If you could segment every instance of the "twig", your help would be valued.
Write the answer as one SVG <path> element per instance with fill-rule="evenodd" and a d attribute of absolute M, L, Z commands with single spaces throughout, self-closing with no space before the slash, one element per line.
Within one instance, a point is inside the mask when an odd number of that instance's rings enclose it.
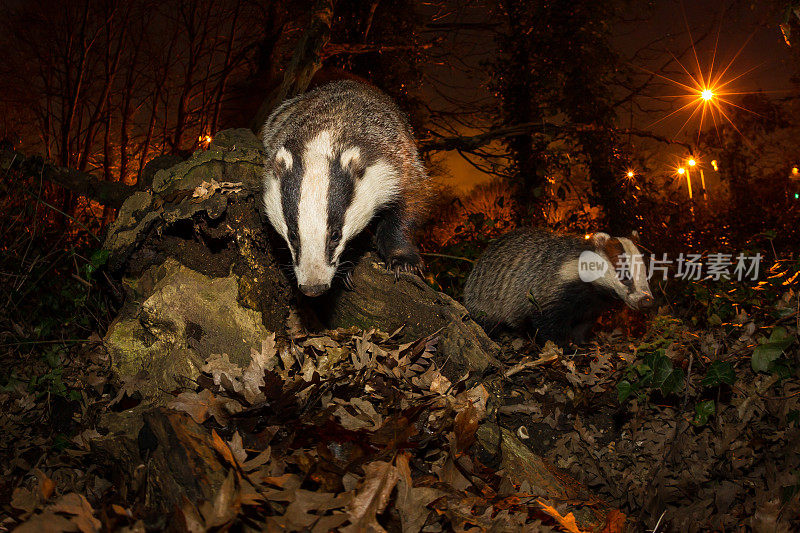
<path fill-rule="evenodd" d="M 47 162 L 37 156 L 28 156 L 14 151 L 0 150 L 0 169 L 18 172 L 24 177 L 38 176 L 43 179 L 61 186 L 77 194 L 94 200 L 102 204 L 117 209 L 135 191 L 134 187 L 118 182 L 100 180 L 94 175 L 71 168 L 60 167 Z"/>
<path fill-rule="evenodd" d="M 74 217 L 68 214 L 44 200 L 41 197 L 23 189 L 22 188 L 22 192 L 36 199 L 37 201 L 69 219 L 79 226 L 87 231 L 97 242 L 101 243 L 103 242 L 90 228 Z"/>
<path fill-rule="evenodd" d="M 437 257 L 458 260 L 474 263 L 476 261 L 463 257 L 450 255 L 446 254 L 427 252 L 423 252 L 420 254 L 424 256 Z"/>
<path fill-rule="evenodd" d="M 541 357 L 535 360 L 522 361 L 509 369 L 503 374 L 505 378 L 508 378 L 527 369 L 543 365 L 558 359 L 558 355 L 554 355 L 547 357 Z"/>
<path fill-rule="evenodd" d="M 70 343 L 74 343 L 87 342 L 87 339 L 58 339 L 56 340 L 28 341 L 21 341 L 17 342 L 0 344 L 0 348 L 10 347 L 24 345 L 51 344 Z"/>
<path fill-rule="evenodd" d="M 683 146 L 690 154 L 693 150 L 689 144 L 664 137 L 649 131 L 628 128 L 624 129 L 606 128 L 590 124 L 575 124 L 559 125 L 551 123 L 535 122 L 528 122 L 519 124 L 514 124 L 472 136 L 461 136 L 441 137 L 434 139 L 429 139 L 420 143 L 420 150 L 424 152 L 437 151 L 463 150 L 468 151 L 474 150 L 499 139 L 530 134 L 546 134 L 549 129 L 557 134 L 566 132 L 574 133 L 605 131 L 622 135 L 628 135 L 652 139 L 662 143 Z"/>
<path fill-rule="evenodd" d="M 498 414 L 503 414 L 508 415 L 521 413 L 522 414 L 538 413 L 541 409 L 539 405 L 521 404 L 515 404 L 513 405 L 508 405 L 500 406 L 497 410 Z"/>

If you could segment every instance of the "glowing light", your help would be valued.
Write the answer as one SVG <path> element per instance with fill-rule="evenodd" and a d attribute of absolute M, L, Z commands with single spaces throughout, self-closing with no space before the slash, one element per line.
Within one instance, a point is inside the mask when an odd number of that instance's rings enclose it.
<path fill-rule="evenodd" d="M 634 178 L 635 174 L 636 173 L 632 170 L 628 170 L 626 173 L 626 177 L 629 179 L 630 179 Z"/>
<path fill-rule="evenodd" d="M 687 164 L 691 167 L 697 166 L 696 165 L 697 163 L 695 159 L 694 158 L 690 158 L 687 162 Z"/>
<path fill-rule="evenodd" d="M 795 199 L 800 199 L 800 193 L 795 193 L 794 196 Z"/>
<path fill-rule="evenodd" d="M 687 78 L 685 83 L 659 73 L 639 67 L 649 74 L 667 81 L 679 87 L 680 94 L 654 96 L 654 98 L 676 98 L 684 102 L 681 106 L 650 124 L 648 128 L 678 114 L 687 114 L 686 119 L 675 134 L 676 136 L 694 119 L 700 120 L 697 130 L 698 140 L 706 122 L 712 121 L 719 137 L 719 125 L 725 122 L 729 123 L 739 134 L 743 136 L 741 132 L 731 120 L 730 112 L 731 108 L 737 108 L 757 116 L 757 114 L 733 102 L 732 98 L 738 95 L 751 94 L 753 92 L 733 92 L 731 84 L 753 71 L 757 66 L 735 75 L 729 71 L 748 43 L 749 38 L 724 66 L 717 61 L 717 51 L 721 26 L 718 30 L 717 37 L 707 69 L 702 67 L 688 24 L 685 19 L 687 32 L 692 40 L 693 65 L 685 66 L 676 56 L 672 56 Z"/>
<path fill-rule="evenodd" d="M 587 240 L 589 240 L 592 236 L 592 234 L 588 233 L 586 233 L 584 238 Z"/>
<path fill-rule="evenodd" d="M 677 169 L 677 173 L 680 175 L 684 175 L 686 171 L 685 168 L 681 167 Z"/>
<path fill-rule="evenodd" d="M 211 135 L 205 134 L 207 135 L 200 135 L 198 138 L 198 142 L 201 144 L 207 145 L 211 143 L 213 139 Z"/>
<path fill-rule="evenodd" d="M 711 162 L 712 168 L 713 166 L 714 171 L 718 171 L 718 165 L 717 160 L 712 160 Z"/>
<path fill-rule="evenodd" d="M 792 175 L 796 176 L 800 174 L 800 169 L 796 166 L 792 168 Z"/>

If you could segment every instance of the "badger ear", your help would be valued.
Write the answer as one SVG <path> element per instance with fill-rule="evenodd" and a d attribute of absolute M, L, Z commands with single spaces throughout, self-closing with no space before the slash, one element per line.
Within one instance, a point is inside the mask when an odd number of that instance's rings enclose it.
<path fill-rule="evenodd" d="M 637 230 L 633 230 L 630 235 L 630 239 L 634 244 L 639 245 L 640 241 L 640 237 L 638 232 Z"/>
<path fill-rule="evenodd" d="M 293 158 L 291 152 L 283 146 L 278 149 L 275 155 L 274 164 L 277 170 L 282 171 L 286 171 L 291 169 L 293 165 Z"/>
<path fill-rule="evenodd" d="M 591 244 L 597 249 L 604 247 L 607 241 L 611 238 L 609 234 L 602 232 L 597 232 L 591 235 L 590 240 Z"/>
<path fill-rule="evenodd" d="M 339 156 L 341 167 L 345 169 L 349 169 L 353 175 L 358 175 L 362 167 L 361 156 L 361 151 L 356 145 L 341 152 L 340 156 Z"/>
<path fill-rule="evenodd" d="M 625 252 L 624 246 L 618 238 L 615 237 L 611 238 L 607 238 L 603 244 L 602 249 L 606 256 L 614 267 L 616 270 L 620 265 L 620 258 Z"/>

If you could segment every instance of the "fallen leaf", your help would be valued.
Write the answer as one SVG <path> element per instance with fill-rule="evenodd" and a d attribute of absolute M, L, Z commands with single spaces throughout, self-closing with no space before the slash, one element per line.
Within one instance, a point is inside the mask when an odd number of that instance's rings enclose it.
<path fill-rule="evenodd" d="M 542 500 L 536 500 L 539 505 L 541 506 L 542 510 L 553 518 L 569 533 L 582 533 L 578 527 L 574 516 L 571 512 L 564 516 L 563 516 L 553 507 L 548 505 Z"/>
<path fill-rule="evenodd" d="M 356 531 L 373 531 L 384 532 L 384 528 L 377 522 L 377 515 L 383 511 L 388 503 L 389 497 L 399 479 L 400 475 L 396 467 L 389 462 L 375 461 L 364 466 L 365 474 L 361 486 L 351 502 L 345 510 L 352 525 L 347 530 Z"/>
<path fill-rule="evenodd" d="M 188 413 L 197 423 L 201 424 L 211 416 L 221 425 L 226 425 L 229 414 L 237 412 L 241 410 L 241 406 L 235 401 L 225 399 L 221 400 L 216 397 L 209 390 L 205 389 L 199 393 L 191 392 L 184 392 L 178 395 L 176 399 L 167 404 L 168 408 Z"/>

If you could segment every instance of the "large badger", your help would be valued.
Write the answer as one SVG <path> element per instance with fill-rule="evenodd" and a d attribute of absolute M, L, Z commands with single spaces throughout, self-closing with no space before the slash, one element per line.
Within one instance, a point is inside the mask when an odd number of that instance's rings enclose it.
<path fill-rule="evenodd" d="M 588 238 L 560 235 L 542 229 L 525 229 L 506 234 L 491 244 L 476 263 L 466 282 L 463 301 L 470 314 L 488 329 L 498 326 L 525 329 L 540 340 L 551 340 L 562 344 L 568 342 L 583 343 L 597 317 L 618 298 L 634 310 L 650 308 L 654 302 L 647 279 L 641 253 L 631 239 L 596 233 Z"/>
<path fill-rule="evenodd" d="M 378 253 L 394 272 L 418 270 L 421 260 L 411 238 L 428 196 L 429 180 L 417 151 L 407 119 L 387 95 L 364 83 L 348 80 L 334 82 L 282 103 L 265 122 L 262 132 L 266 155 L 263 197 L 264 211 L 272 225 L 288 244 L 299 289 L 308 296 L 319 296 L 330 288 L 342 254 L 349 241 L 363 230 L 376 214 L 380 217 L 375 234 Z"/>

